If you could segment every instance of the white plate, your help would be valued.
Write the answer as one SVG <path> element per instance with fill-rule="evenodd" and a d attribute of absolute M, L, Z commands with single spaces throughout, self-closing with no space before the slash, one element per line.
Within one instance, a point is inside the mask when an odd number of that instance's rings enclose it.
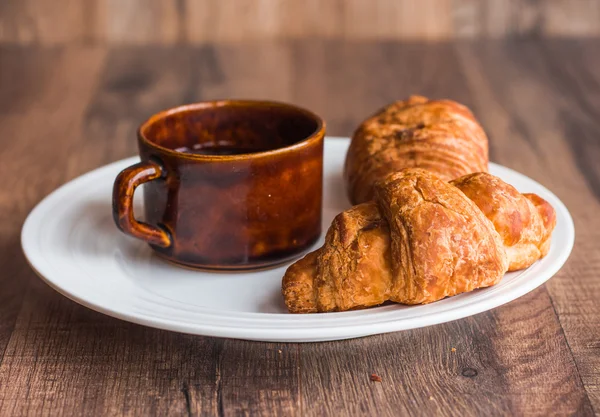
<path fill-rule="evenodd" d="M 287 313 L 280 292 L 281 279 L 287 265 L 264 271 L 233 273 L 210 273 L 181 268 L 162 260 L 144 243 L 124 235 L 113 224 L 111 212 L 111 196 L 113 181 L 120 170 L 136 162 L 138 158 L 134 157 L 111 164 L 88 173 L 66 184 L 44 199 L 29 215 L 22 230 L 22 247 L 33 269 L 54 289 L 73 300 L 96 311 L 125 320 L 158 328 L 201 335 L 269 341 L 301 342 L 335 340 L 422 327 L 467 317 L 496 307 L 520 297 L 539 286 L 555 274 L 569 257 L 574 241 L 574 228 L 570 214 L 561 201 L 543 186 L 519 173 L 495 164 L 490 164 L 491 172 L 512 184 L 522 192 L 534 192 L 551 203 L 557 214 L 557 223 L 549 255 L 526 270 L 507 274 L 497 286 L 463 294 L 430 304 L 418 306 L 391 305 L 357 311 L 324 314 L 292 315 Z M 334 215 L 350 206 L 345 196 L 341 173 L 348 142 L 345 138 L 328 138 L 325 144 L 324 177 L 324 231 L 328 228 Z M 138 203 L 136 213 L 142 212 Z"/>

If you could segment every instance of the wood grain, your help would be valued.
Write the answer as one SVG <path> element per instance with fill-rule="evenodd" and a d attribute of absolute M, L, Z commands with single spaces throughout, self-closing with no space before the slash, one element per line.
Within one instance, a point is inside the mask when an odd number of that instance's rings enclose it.
<path fill-rule="evenodd" d="M 3 182 L 0 186 L 0 260 L 4 273 L 0 275 L 0 415 L 384 415 L 592 415 L 600 412 L 600 284 L 597 278 L 600 267 L 600 219 L 599 121 L 600 90 L 598 41 L 501 41 L 445 43 L 312 40 L 245 42 L 241 44 L 164 47 L 0 47 L 0 133 Z M 562 199 L 573 213 L 577 234 L 575 249 L 568 264 L 545 286 L 501 308 L 459 321 L 422 329 L 346 341 L 300 345 L 248 342 L 181 335 L 129 324 L 92 312 L 62 297 L 33 276 L 19 249 L 19 229 L 29 209 L 56 186 L 86 171 L 136 152 L 134 136 L 136 125 L 155 111 L 184 102 L 223 97 L 247 97 L 286 100 L 311 108 L 325 117 L 331 135 L 349 135 L 360 120 L 387 102 L 413 93 L 454 98 L 470 106 L 489 133 L 493 160 L 520 171 L 546 185 Z M 381 377 L 381 383 L 369 380 L 372 373 Z"/>
<path fill-rule="evenodd" d="M 385 40 L 475 38 L 497 38 L 559 36 L 600 36 L 600 2 L 596 0 L 549 0 L 545 1 L 517 0 L 420 0 L 416 2 L 412 0 L 302 0 L 83 0 L 3 0 L 0 4 L 0 43 L 44 45 L 94 43 L 148 45 L 219 42 L 236 42 L 254 39 L 271 40 L 312 38 L 340 38 L 356 40 L 375 39 Z"/>
<path fill-rule="evenodd" d="M 582 378 L 596 412 L 600 409 L 600 390 L 598 344 L 600 337 L 600 307 L 595 300 L 600 291 L 597 272 L 600 254 L 593 244 L 599 237 L 595 225 L 600 198 L 597 167 L 594 156 L 598 155 L 600 126 L 594 100 L 599 90 L 598 78 L 587 67 L 599 46 L 594 42 L 557 42 L 541 45 L 534 43 L 499 45 L 493 57 L 483 45 L 469 53 L 465 53 L 465 70 L 472 71 L 478 69 L 489 75 L 489 81 L 476 76 L 468 78 L 478 83 L 476 88 L 491 95 L 480 102 L 483 114 L 503 118 L 507 117 L 505 109 L 511 109 L 512 120 L 520 120 L 521 128 L 500 130 L 494 140 L 507 152 L 496 157 L 499 161 L 541 181 L 552 190 L 566 203 L 574 218 L 577 241 L 570 260 L 556 278 L 550 281 L 547 287 Z M 509 94 L 506 88 L 499 88 L 498 81 L 510 77 L 512 86 L 507 89 L 522 92 Z M 518 158 L 507 149 L 509 143 L 522 151 L 524 158 Z M 494 70 L 499 59 L 506 63 L 501 72 Z M 504 122 L 494 122 L 495 126 L 511 124 Z M 538 143 L 534 148 L 529 142 Z"/>
<path fill-rule="evenodd" d="M 66 179 L 63 165 L 66 161 L 66 154 L 61 152 L 50 157 L 59 146 L 67 146 L 79 139 L 73 122 L 81 117 L 81 109 L 92 94 L 103 52 L 95 49 L 65 51 L 56 49 L 34 52 L 4 47 L 0 51 L 2 66 L 0 78 L 0 137 L 4 138 L 2 142 L 2 160 L 12 162 L 0 164 L 0 174 L 4 178 L 0 193 L 0 240 L 3 262 L 3 273 L 0 278 L 3 290 L 0 296 L 0 352 L 4 352 L 21 306 L 21 301 L 32 273 L 26 264 L 20 249 L 20 227 L 27 213 L 45 195 L 54 189 Z M 86 61 L 76 65 L 87 75 L 74 79 L 59 76 L 67 73 L 78 58 Z M 16 198 L 13 190 L 21 190 Z M 44 120 L 46 123 L 37 123 L 32 120 Z M 48 137 L 58 139 L 54 140 L 43 140 Z"/>
<path fill-rule="evenodd" d="M 5 0 L 0 3 L 0 41 L 8 43 L 13 43 L 25 45 L 30 44 L 40 44 L 51 45 L 78 42 L 89 37 L 85 16 L 87 3 L 76 0 L 60 0 L 60 4 L 36 0 Z"/>
<path fill-rule="evenodd" d="M 508 306 L 458 322 L 440 325 L 433 328 L 344 342 L 326 343 L 305 348 L 302 344 L 302 381 L 304 404 L 311 404 L 310 415 L 355 415 L 374 414 L 386 416 L 405 415 L 547 415 L 592 414 L 590 403 L 580 381 L 567 344 L 552 309 L 547 293 L 541 289 Z M 382 384 L 373 384 L 368 378 L 372 372 L 382 377 Z"/>

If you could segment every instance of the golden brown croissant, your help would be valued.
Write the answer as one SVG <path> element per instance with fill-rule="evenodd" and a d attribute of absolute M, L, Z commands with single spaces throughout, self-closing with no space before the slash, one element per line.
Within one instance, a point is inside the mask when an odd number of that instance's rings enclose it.
<path fill-rule="evenodd" d="M 376 187 L 376 200 L 355 206 L 336 217 L 327 233 L 324 246 L 289 267 L 283 279 L 282 289 L 288 310 L 294 313 L 341 311 L 378 305 L 388 300 L 408 304 L 428 303 L 452 295 L 497 283 L 507 269 L 514 270 L 527 267 L 548 252 L 551 234 L 555 224 L 554 210 L 546 201 L 534 194 L 522 194 L 498 178 L 486 173 L 468 175 L 448 184 L 431 173 L 418 169 L 409 169 L 389 176 Z"/>
<path fill-rule="evenodd" d="M 447 181 L 475 172 L 486 172 L 488 165 L 488 142 L 485 133 L 472 114 L 465 106 L 450 100 L 432 100 L 419 96 L 412 96 L 408 100 L 396 102 L 384 108 L 363 122 L 354 134 L 346 157 L 344 173 L 348 195 L 353 205 L 371 200 L 374 195 L 374 184 L 391 173 L 399 171 L 405 168 L 418 167 L 432 171 Z"/>
<path fill-rule="evenodd" d="M 374 201 L 352 207 L 336 216 L 326 236 L 325 244 L 318 250 L 310 253 L 289 267 L 283 279 L 283 291 L 286 303 L 291 312 L 304 313 L 323 311 L 341 311 L 380 304 L 389 299 L 392 280 L 392 273 L 390 249 L 390 235 L 387 222 L 383 219 Z"/>
<path fill-rule="evenodd" d="M 513 271 L 525 268 L 546 255 L 550 247 L 551 235 L 556 223 L 555 211 L 549 203 L 535 194 L 521 194 L 511 185 L 488 173 L 476 173 L 464 176 L 451 182 L 471 199 L 494 225 L 501 237 L 510 262 L 509 271 Z"/>
<path fill-rule="evenodd" d="M 420 169 L 409 169 L 389 176 L 376 187 L 376 201 L 358 205 L 338 215 L 327 233 L 324 246 L 291 266 L 283 278 L 282 289 L 288 310 L 297 313 L 340 311 L 377 305 L 389 300 L 406 304 L 427 303 L 477 288 L 493 285 L 501 279 L 508 267 L 508 261 L 500 236 L 478 207 L 457 188 L 428 171 Z"/>

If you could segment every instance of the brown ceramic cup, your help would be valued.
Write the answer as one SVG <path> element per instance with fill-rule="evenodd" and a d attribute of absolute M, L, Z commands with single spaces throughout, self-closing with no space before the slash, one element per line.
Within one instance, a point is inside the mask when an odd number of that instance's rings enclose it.
<path fill-rule="evenodd" d="M 141 162 L 123 170 L 115 180 L 113 194 L 113 217 L 118 227 L 125 233 L 145 241 L 159 254 L 169 260 L 192 267 L 219 269 L 241 269 L 261 267 L 282 262 L 298 256 L 317 240 L 321 232 L 323 144 L 325 130 L 324 123 L 317 115 L 298 107 L 276 102 L 238 100 L 206 102 L 177 107 L 154 115 L 138 129 L 138 142 Z M 145 222 L 134 219 L 133 198 L 135 188 L 144 183 Z"/>

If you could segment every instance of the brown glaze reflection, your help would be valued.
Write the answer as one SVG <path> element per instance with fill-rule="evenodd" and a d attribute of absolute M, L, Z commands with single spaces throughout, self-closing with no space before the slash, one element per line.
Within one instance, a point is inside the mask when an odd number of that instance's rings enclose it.
<path fill-rule="evenodd" d="M 192 266 L 210 268 L 243 268 L 258 267 L 281 262 L 297 255 L 309 247 L 320 236 L 322 195 L 322 162 L 324 126 L 319 117 L 305 110 L 281 103 L 246 101 L 219 101 L 184 106 L 155 115 L 142 125 L 137 134 L 142 163 L 124 170 L 116 180 L 113 198 L 113 211 L 117 225 L 125 232 L 148 241 L 156 251 L 168 259 Z M 131 197 L 136 186 L 147 181 L 144 197 L 147 224 L 135 221 L 131 212 Z"/>

